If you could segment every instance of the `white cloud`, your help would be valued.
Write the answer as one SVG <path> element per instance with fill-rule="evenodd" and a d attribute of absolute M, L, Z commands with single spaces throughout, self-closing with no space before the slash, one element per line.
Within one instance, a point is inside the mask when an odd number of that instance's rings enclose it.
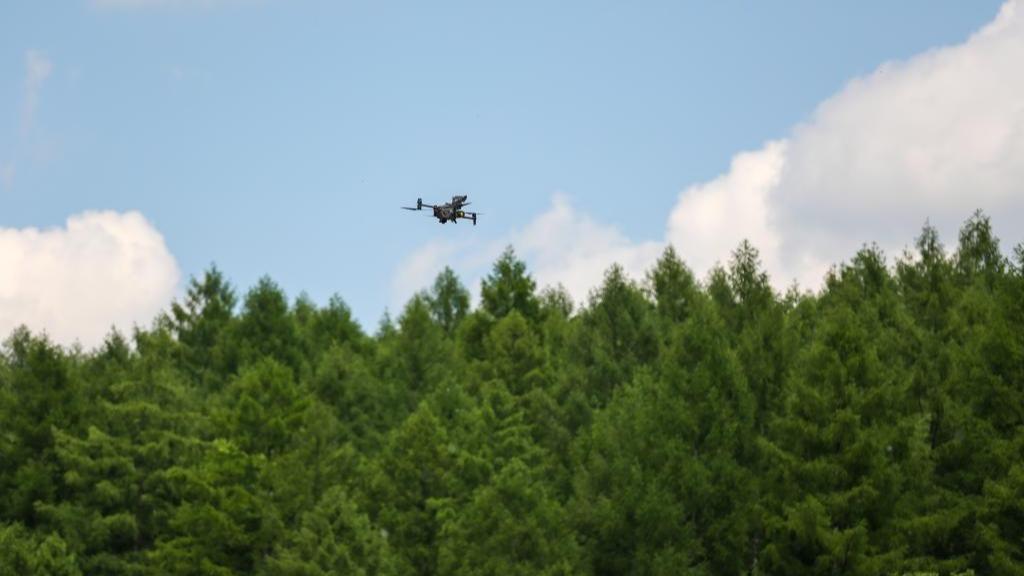
<path fill-rule="evenodd" d="M 170 302 L 179 278 L 177 263 L 166 247 L 162 235 L 138 212 L 107 212 L 88 212 L 70 217 L 63 228 L 41 230 L 34 228 L 0 228 L 0 268 L 4 273 L 0 278 L 0 333 L 5 337 L 17 326 L 23 324 L 36 331 L 44 330 L 57 342 L 68 344 L 78 341 L 88 348 L 100 343 L 113 325 L 127 332 L 134 324 L 146 325 Z"/>
<path fill-rule="evenodd" d="M 1024 12 L 1019 1 L 1006 2 L 995 20 L 962 44 L 926 52 L 905 62 L 885 64 L 869 76 L 853 80 L 844 89 L 821 104 L 809 120 L 792 131 L 778 184 L 769 192 L 769 216 L 782 241 L 776 251 L 781 265 L 778 272 L 799 276 L 805 261 L 833 261 L 850 256 L 864 241 L 872 240 L 894 253 L 908 242 L 908 234 L 916 233 L 926 217 L 949 237 L 977 207 L 991 215 L 998 229 L 1012 234 L 1024 228 L 1024 113 Z"/>
<path fill-rule="evenodd" d="M 760 151 L 740 153 L 733 158 L 729 172 L 709 182 L 691 186 L 682 192 L 669 218 L 667 239 L 695 270 L 703 272 L 709 269 L 718 261 L 726 261 L 734 248 L 744 239 L 750 240 L 765 256 L 766 264 L 773 266 L 781 238 L 770 219 L 769 209 L 770 193 L 778 184 L 786 153 L 786 143 L 781 141 L 767 143 Z"/>
<path fill-rule="evenodd" d="M 741 239 L 750 239 L 759 250 L 777 288 L 783 289 L 795 278 L 803 288 L 818 288 L 829 265 L 849 259 L 865 242 L 877 242 L 890 256 L 897 255 L 919 231 L 926 218 L 949 240 L 976 208 L 986 211 L 1007 246 L 1024 239 L 1024 1 L 1011 0 L 1004 5 L 994 21 L 959 45 L 931 50 L 908 60 L 883 64 L 873 74 L 850 81 L 842 90 L 819 105 L 809 119 L 792 130 L 788 137 L 765 144 L 760 150 L 737 153 L 725 175 L 683 189 L 667 222 L 664 242 L 633 243 L 612 226 L 599 224 L 576 212 L 564 197 L 556 195 L 552 207 L 522 230 L 503 239 L 514 244 L 541 285 L 562 282 L 578 302 L 600 282 L 604 269 L 614 261 L 639 278 L 667 243 L 672 243 L 685 261 L 702 277 L 716 261 L 726 262 Z M 442 256 L 434 264 L 421 267 L 415 275 L 396 276 L 395 297 L 425 286 L 447 258 Z M 481 246 L 440 244 L 423 248 L 421 256 L 442 245 L 452 254 L 493 261 L 503 244 Z M 487 268 L 460 266 L 464 278 L 478 279 Z"/>
<path fill-rule="evenodd" d="M 633 243 L 615 227 L 598 223 L 573 208 L 566 196 L 556 193 L 549 210 L 534 220 L 522 231 L 513 235 L 509 241 L 523 258 L 530 263 L 532 273 L 540 286 L 562 284 L 577 302 L 584 302 L 590 290 L 599 285 L 606 270 L 613 264 L 619 263 L 630 276 L 639 277 L 655 262 L 664 245 L 659 242 Z"/>
<path fill-rule="evenodd" d="M 113 325 L 127 332 L 136 324 L 148 323 L 172 298 L 179 276 L 178 266 L 166 247 L 160 233 L 139 213 L 88 212 L 69 217 L 64 228 L 41 230 L 34 228 L 0 228 L 0 339 L 6 338 L 14 328 L 23 324 L 35 331 L 45 331 L 56 341 L 66 345 L 77 341 L 88 347 L 99 344 Z M 32 136 L 41 90 L 55 68 L 52 61 L 35 49 L 26 52 L 23 101 L 20 118 L 23 140 Z M 17 167 L 15 159 L 0 165 L 0 188 L 7 190 L 13 187 Z"/>
<path fill-rule="evenodd" d="M 710 259 L 726 257 L 741 236 L 752 239 L 779 287 L 796 278 L 803 287 L 817 288 L 828 265 L 847 259 L 865 242 L 876 242 L 892 256 L 906 246 L 927 218 L 951 239 L 959 226 L 975 209 L 983 209 L 1009 242 L 1020 242 L 1024 221 L 1024 76 L 1019 71 L 1024 58 L 1024 12 L 1017 1 L 1006 2 L 995 20 L 962 44 L 930 51 L 904 62 L 886 63 L 869 76 L 852 80 L 844 89 L 819 105 L 810 119 L 794 129 L 787 140 L 767 144 L 762 150 L 737 155 L 728 173 L 711 182 L 689 188 L 681 194 L 669 224 L 668 237 L 697 270 L 706 270 Z"/>

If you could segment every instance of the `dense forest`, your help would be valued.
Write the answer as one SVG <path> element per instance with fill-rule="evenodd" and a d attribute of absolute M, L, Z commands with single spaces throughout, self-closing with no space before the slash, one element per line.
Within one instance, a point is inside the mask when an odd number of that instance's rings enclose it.
<path fill-rule="evenodd" d="M 321 307 L 302 296 L 292 302 L 269 277 L 240 295 L 215 266 L 190 283 L 186 296 L 151 325 L 126 336 L 114 330 L 96 351 L 62 347 L 22 328 L 6 339 L 0 360 L 0 576 L 41 574 L 476 575 L 579 574 L 1024 574 L 1024 245 L 1005 256 L 986 216 L 978 212 L 962 226 L 956 248 L 946 249 L 928 224 L 906 253 L 888 256 L 869 245 L 829 272 L 820 292 L 774 292 L 754 247 L 744 241 L 724 264 L 699 280 L 669 247 L 641 282 L 612 267 L 586 302 L 575 304 L 561 288 L 538 290 L 524 263 L 509 247 L 482 282 L 479 307 L 450 269 L 371 335 L 361 329 L 340 297 Z"/>

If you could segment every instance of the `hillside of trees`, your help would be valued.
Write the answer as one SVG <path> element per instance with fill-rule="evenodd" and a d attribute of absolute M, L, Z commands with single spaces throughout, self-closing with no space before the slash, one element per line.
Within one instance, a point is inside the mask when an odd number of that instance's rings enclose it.
<path fill-rule="evenodd" d="M 59 346 L 23 328 L 7 338 L 0 356 L 0 575 L 328 575 L 721 575 L 1024 574 L 1024 245 L 1004 257 L 987 217 L 978 212 L 963 225 L 956 247 L 945 248 L 927 225 L 906 254 L 886 255 L 870 245 L 832 269 L 819 293 L 774 292 L 754 247 L 745 242 L 705 279 L 697 279 L 670 247 L 640 283 L 613 266 L 586 302 L 574 304 L 562 289 L 538 290 L 524 263 L 508 248 L 483 281 L 479 308 L 450 269 L 371 335 L 361 329 L 340 297 L 321 307 L 302 297 L 292 301 L 267 277 L 242 295 L 214 267 L 190 283 L 186 297 L 148 327 L 125 336 L 115 331 L 94 352 Z"/>

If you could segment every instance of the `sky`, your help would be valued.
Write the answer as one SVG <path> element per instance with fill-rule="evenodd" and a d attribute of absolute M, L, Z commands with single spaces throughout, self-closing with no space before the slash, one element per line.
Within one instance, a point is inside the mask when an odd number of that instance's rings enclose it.
<path fill-rule="evenodd" d="M 873 240 L 895 258 L 929 220 L 953 246 L 958 226 L 977 208 L 987 211 L 1006 249 L 1024 237 L 1024 1 L 700 2 L 358 2 L 286 0 L 69 0 L 61 3 L 9 2 L 0 7 L 0 334 L 22 323 L 63 343 L 98 344 L 112 326 L 146 325 L 214 262 L 242 294 L 267 274 L 293 299 L 303 292 L 320 304 L 339 293 L 369 333 L 386 310 L 397 316 L 407 299 L 450 265 L 474 293 L 501 249 L 512 244 L 541 285 L 561 284 L 582 304 L 613 262 L 639 279 L 669 243 L 701 277 L 746 237 L 755 243 L 776 285 L 816 289 L 826 269 Z M 449 198 L 464 193 L 482 214 L 478 225 L 443 225 L 397 207 Z"/>

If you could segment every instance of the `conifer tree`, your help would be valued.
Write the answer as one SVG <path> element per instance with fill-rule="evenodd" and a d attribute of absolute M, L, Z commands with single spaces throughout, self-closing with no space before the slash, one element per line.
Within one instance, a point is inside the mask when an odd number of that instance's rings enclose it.
<path fill-rule="evenodd" d="M 55 445 L 53 430 L 57 427 L 74 432 L 80 429 L 80 418 L 84 405 L 81 385 L 71 367 L 72 359 L 44 336 L 36 337 L 23 327 L 16 330 L 3 346 L 7 369 L 2 372 L 4 381 L 0 383 L 2 423 L 2 451 L 3 464 L 0 468 L 0 521 L 20 522 L 33 528 L 37 522 L 36 502 L 52 503 L 57 495 Z"/>
<path fill-rule="evenodd" d="M 268 356 L 296 371 L 300 368 L 299 342 L 294 318 L 289 314 L 289 307 L 285 294 L 275 282 L 268 277 L 263 277 L 245 296 L 242 313 L 236 327 L 237 332 L 233 337 L 237 350 L 239 366 L 257 361 Z"/>
<path fill-rule="evenodd" d="M 512 247 L 508 246 L 495 263 L 491 272 L 482 282 L 481 288 L 482 308 L 498 320 L 514 310 L 529 320 L 536 320 L 538 316 L 538 301 L 535 293 L 536 287 L 534 280 L 526 271 L 525 263 L 517 257 Z"/>
<path fill-rule="evenodd" d="M 438 504 L 455 495 L 456 485 L 452 476 L 454 454 L 449 442 L 449 434 L 427 403 L 423 403 L 392 433 L 384 450 L 369 473 L 366 505 L 375 523 L 387 531 L 389 541 L 397 552 L 399 573 L 424 575 L 436 573 L 438 543 L 437 538 L 442 522 L 437 516 Z"/>
<path fill-rule="evenodd" d="M 369 345 L 361 329 L 354 319 L 348 306 L 339 295 L 333 295 L 324 308 L 318 308 L 305 296 L 300 297 L 296 303 L 294 312 L 298 334 L 303 350 L 303 356 L 311 365 L 315 365 L 324 353 L 334 346 L 347 345 L 356 350 L 365 350 Z"/>
<path fill-rule="evenodd" d="M 186 369 L 195 377 L 203 381 L 210 379 L 213 370 L 222 368 L 225 361 L 221 338 L 232 319 L 237 300 L 234 290 L 215 265 L 211 265 L 200 280 L 191 277 L 184 302 L 172 302 L 170 320 L 175 335 L 182 346 L 181 351 Z"/>
<path fill-rule="evenodd" d="M 444 330 L 447 335 L 453 335 L 457 327 L 469 311 L 469 293 L 452 270 L 446 266 L 442 272 L 436 278 L 430 293 L 427 297 L 431 313 L 434 319 Z"/>
<path fill-rule="evenodd" d="M 602 286 L 592 296 L 590 306 L 580 315 L 580 328 L 577 332 L 576 351 L 577 357 L 586 370 L 587 391 L 593 401 L 599 406 L 605 404 L 611 397 L 614 388 L 630 381 L 634 370 L 640 366 L 652 362 L 658 354 L 658 338 L 653 306 L 636 284 L 628 278 L 620 266 L 614 264 L 606 273 Z"/>
<path fill-rule="evenodd" d="M 60 346 L 23 328 L 13 331 L 0 352 L 0 574 L 536 574 L 1020 574 L 1024 554 L 1024 244 L 1005 257 L 987 217 L 979 211 L 965 222 L 950 254 L 929 224 L 894 266 L 871 244 L 832 268 L 821 291 L 775 293 L 754 246 L 745 241 L 699 285 L 669 247 L 639 286 L 614 266 L 580 311 L 561 287 L 537 292 L 523 262 L 507 249 L 484 282 L 482 307 L 471 311 L 465 290 L 446 269 L 430 291 L 413 296 L 395 323 L 386 315 L 374 336 L 364 334 L 339 296 L 321 307 L 303 295 L 292 305 L 269 277 L 249 290 L 236 316 L 234 291 L 216 267 L 190 282 L 186 296 L 149 326 L 111 334 L 94 350 Z"/>
<path fill-rule="evenodd" d="M 426 297 L 419 293 L 408 302 L 399 321 L 399 331 L 381 352 L 381 359 L 384 363 L 383 378 L 404 383 L 405 403 L 409 411 L 415 408 L 420 398 L 434 388 L 441 380 L 445 374 L 458 368 L 451 343 L 445 339 L 443 328 L 433 320 Z"/>
<path fill-rule="evenodd" d="M 960 229 L 958 249 L 954 257 L 955 267 L 959 278 L 962 283 L 969 283 L 978 277 L 990 288 L 994 285 L 995 279 L 1003 273 L 1005 265 L 1005 260 L 999 250 L 999 243 L 992 230 L 990 220 L 984 213 L 979 210 L 974 213 Z"/>
<path fill-rule="evenodd" d="M 533 478 L 529 469 L 520 460 L 512 460 L 494 477 L 492 483 L 479 488 L 468 503 L 460 509 L 445 511 L 446 520 L 440 535 L 438 558 L 438 574 L 465 576 L 500 574 L 515 575 L 563 575 L 578 574 L 582 569 L 579 550 L 561 507 L 548 495 L 543 483 Z"/>
<path fill-rule="evenodd" d="M 300 526 L 284 542 L 277 545 L 274 553 L 258 573 L 268 576 L 293 575 L 326 576 L 336 574 L 350 574 L 356 576 L 367 576 L 376 575 L 387 576 L 397 574 L 395 560 L 387 539 L 387 532 L 374 527 L 366 516 L 348 496 L 344 490 L 336 487 L 329 490 L 312 510 L 303 515 Z"/>
<path fill-rule="evenodd" d="M 669 244 L 666 248 L 648 276 L 648 281 L 655 300 L 659 319 L 668 325 L 681 323 L 687 319 L 698 290 L 694 276 L 687 266 L 680 260 L 673 246 Z"/>

